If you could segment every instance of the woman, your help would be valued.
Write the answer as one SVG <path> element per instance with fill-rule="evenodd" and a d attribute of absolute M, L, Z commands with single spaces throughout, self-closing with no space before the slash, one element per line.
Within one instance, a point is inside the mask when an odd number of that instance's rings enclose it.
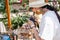
<path fill-rule="evenodd" d="M 58 16 L 57 12 L 54 7 L 51 6 L 47 4 L 45 5 L 40 7 L 41 9 L 44 13 L 41 14 L 43 15 L 39 28 L 40 26 L 39 31 L 39 33 L 37 32 L 35 27 L 33 27 L 33 29 L 34 35 L 36 40 L 60 40 L 60 38 L 59 34 L 60 36 L 59 31 L 60 33 L 59 28 L 60 28 L 59 23 L 60 22 L 59 15 Z M 58 34 L 58 35 L 57 36 L 57 34 Z"/>

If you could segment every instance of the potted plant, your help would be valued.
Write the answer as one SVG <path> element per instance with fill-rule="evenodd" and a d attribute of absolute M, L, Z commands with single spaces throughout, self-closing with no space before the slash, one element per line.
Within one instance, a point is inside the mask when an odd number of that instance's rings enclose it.
<path fill-rule="evenodd" d="M 17 28 L 22 26 L 24 23 L 28 21 L 29 17 L 30 16 L 16 16 L 18 17 L 14 17 L 11 19 L 12 25 L 12 29 L 17 29 Z"/>

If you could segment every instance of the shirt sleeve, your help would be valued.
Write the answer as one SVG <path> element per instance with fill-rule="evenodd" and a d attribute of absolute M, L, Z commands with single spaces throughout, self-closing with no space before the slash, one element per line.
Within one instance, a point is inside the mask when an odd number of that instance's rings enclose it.
<path fill-rule="evenodd" d="M 42 33 L 41 38 L 45 40 L 53 40 L 54 34 L 54 23 L 50 17 L 45 17 L 44 22 L 44 29 Z"/>

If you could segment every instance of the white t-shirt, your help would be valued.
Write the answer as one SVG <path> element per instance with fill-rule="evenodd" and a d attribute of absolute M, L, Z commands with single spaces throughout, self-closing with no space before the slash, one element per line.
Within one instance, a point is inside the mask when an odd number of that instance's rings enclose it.
<path fill-rule="evenodd" d="M 39 35 L 42 39 L 47 40 L 55 40 L 55 36 L 57 39 L 56 40 L 59 38 L 59 40 L 60 40 L 60 35 L 59 37 L 55 34 L 57 34 L 57 30 L 59 27 L 59 22 L 56 15 L 54 11 L 50 11 L 50 10 L 46 12 L 43 16 L 41 22 L 39 26 L 40 26 L 39 31 Z"/>
<path fill-rule="evenodd" d="M 60 40 L 60 27 L 58 27 L 57 31 L 54 37 L 54 40 Z"/>

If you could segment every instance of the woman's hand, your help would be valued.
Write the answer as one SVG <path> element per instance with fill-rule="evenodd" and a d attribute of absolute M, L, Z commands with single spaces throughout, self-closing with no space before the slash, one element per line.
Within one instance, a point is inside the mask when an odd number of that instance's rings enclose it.
<path fill-rule="evenodd" d="M 33 26 L 32 31 L 35 37 L 36 33 L 39 34 L 37 29 L 34 27 Z"/>
<path fill-rule="evenodd" d="M 40 37 L 38 32 L 36 28 L 34 27 L 33 26 L 32 31 L 36 40 L 42 40 L 44 39 L 40 39 L 42 38 Z"/>

